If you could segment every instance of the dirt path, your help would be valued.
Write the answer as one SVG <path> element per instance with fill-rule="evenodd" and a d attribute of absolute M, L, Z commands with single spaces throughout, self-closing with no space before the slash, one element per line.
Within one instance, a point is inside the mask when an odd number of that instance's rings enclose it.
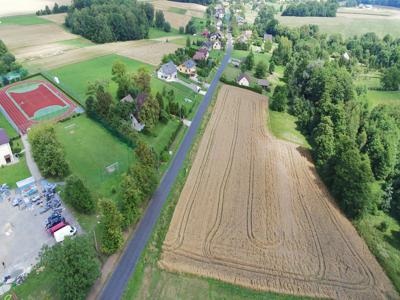
<path fill-rule="evenodd" d="M 306 151 L 295 145 L 275 139 L 266 129 L 267 98 L 240 88 L 224 86 L 220 92 L 214 113 L 207 127 L 191 170 L 177 206 L 163 248 L 163 253 L 160 265 L 169 270 L 180 271 L 212 277 L 251 288 L 292 294 L 345 299 L 383 299 L 397 296 L 390 282 L 351 224 L 338 209 L 317 175 Z"/>

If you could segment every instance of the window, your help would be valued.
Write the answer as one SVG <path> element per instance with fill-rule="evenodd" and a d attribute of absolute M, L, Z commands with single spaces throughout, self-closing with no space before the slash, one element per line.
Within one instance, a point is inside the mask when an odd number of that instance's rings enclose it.
<path fill-rule="evenodd" d="M 12 163 L 11 162 L 11 156 L 10 155 L 6 155 L 5 157 L 4 155 L 4 158 L 6 162 L 6 164 Z"/>

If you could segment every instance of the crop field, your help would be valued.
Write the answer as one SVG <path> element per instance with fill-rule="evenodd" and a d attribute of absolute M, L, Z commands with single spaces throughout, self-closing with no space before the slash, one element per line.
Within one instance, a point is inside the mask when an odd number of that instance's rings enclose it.
<path fill-rule="evenodd" d="M 206 8 L 206 6 L 199 5 L 199 4 L 168 1 L 164 1 L 160 0 L 161 1 L 155 1 L 151 2 L 157 10 L 162 10 L 164 14 L 166 20 L 170 23 L 172 27 L 177 29 L 181 26 L 185 27 L 192 17 L 196 17 L 203 18 Z"/>
<path fill-rule="evenodd" d="M 345 37 L 350 37 L 356 35 L 360 35 L 369 32 L 375 32 L 378 36 L 382 37 L 387 34 L 391 34 L 395 37 L 400 37 L 400 10 L 379 8 L 369 9 L 347 8 L 340 8 L 337 13 L 337 17 L 330 18 L 328 17 L 301 17 L 277 16 L 277 19 L 283 24 L 293 27 L 298 27 L 307 24 L 315 24 L 319 26 L 321 31 L 330 34 L 340 33 Z"/>
<path fill-rule="evenodd" d="M 209 277 L 254 289 L 300 295 L 344 299 L 376 299 L 396 297 L 392 285 L 351 224 L 338 209 L 317 175 L 307 151 L 297 145 L 275 139 L 266 129 L 267 98 L 249 91 L 229 86 L 223 86 L 219 94 L 215 109 L 201 141 L 200 146 L 177 205 L 164 243 L 160 266 L 170 271 L 184 272 Z"/>

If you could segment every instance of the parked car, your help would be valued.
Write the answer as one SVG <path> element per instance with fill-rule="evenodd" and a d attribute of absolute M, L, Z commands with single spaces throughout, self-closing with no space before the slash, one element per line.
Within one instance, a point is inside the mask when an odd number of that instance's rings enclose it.
<path fill-rule="evenodd" d="M 65 218 L 59 215 L 53 217 L 49 217 L 49 220 L 48 218 L 46 225 L 46 229 L 49 229 L 58 224 L 62 222 L 65 222 Z"/>
<path fill-rule="evenodd" d="M 77 229 L 74 227 L 70 225 L 68 225 L 58 230 L 53 234 L 56 241 L 57 242 L 62 242 L 65 238 L 66 237 L 73 236 L 77 233 Z"/>
<path fill-rule="evenodd" d="M 55 232 L 68 225 L 68 223 L 63 221 L 55 225 L 49 229 L 48 228 L 49 234 L 50 232 L 53 236 Z"/>

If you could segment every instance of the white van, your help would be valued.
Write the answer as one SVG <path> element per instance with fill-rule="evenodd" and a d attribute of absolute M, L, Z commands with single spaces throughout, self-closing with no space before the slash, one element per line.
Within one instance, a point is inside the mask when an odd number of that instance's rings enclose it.
<path fill-rule="evenodd" d="M 75 235 L 77 232 L 76 228 L 72 226 L 68 225 L 54 232 L 54 237 L 57 243 L 58 242 L 62 242 L 65 238 L 66 237 Z"/>

